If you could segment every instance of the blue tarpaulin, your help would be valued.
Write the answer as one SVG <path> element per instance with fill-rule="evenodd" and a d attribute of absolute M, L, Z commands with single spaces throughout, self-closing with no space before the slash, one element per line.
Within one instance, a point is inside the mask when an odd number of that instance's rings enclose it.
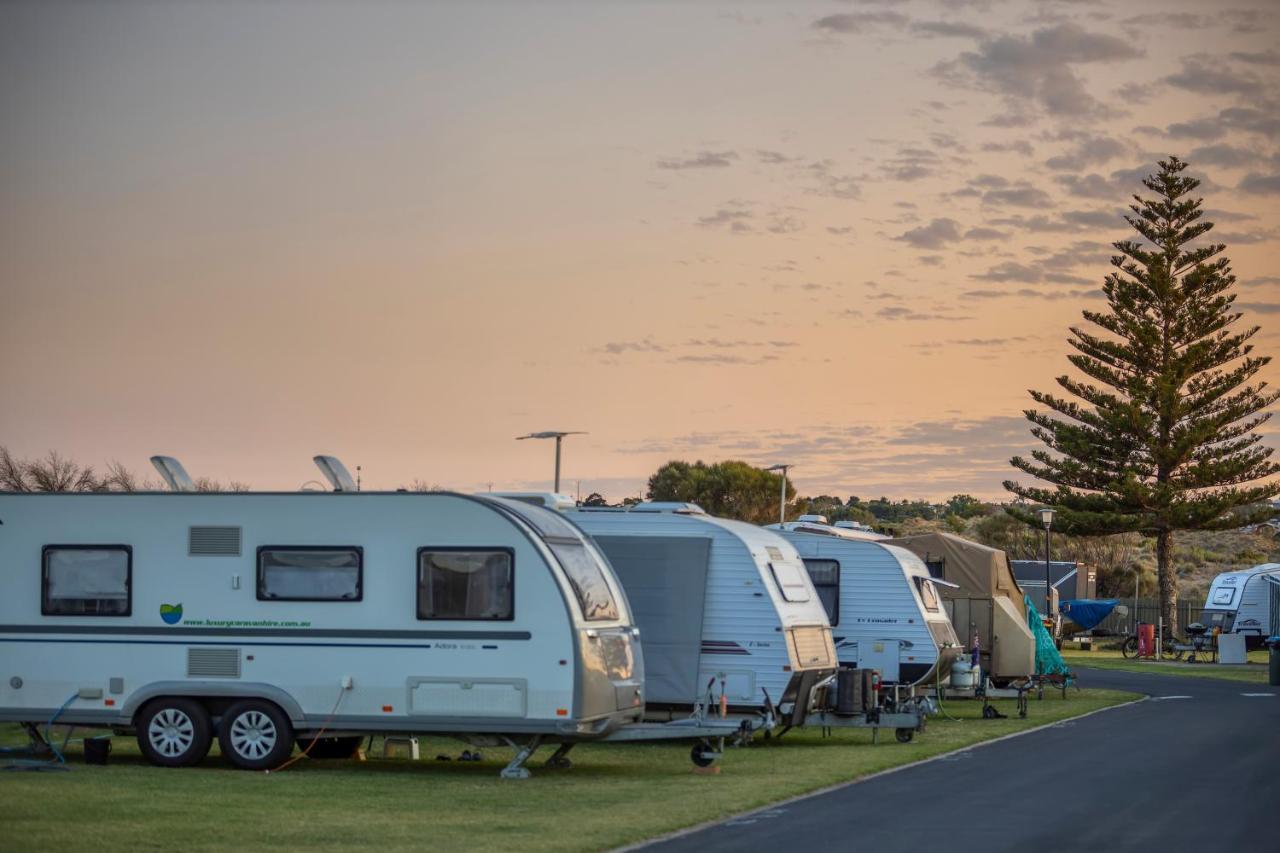
<path fill-rule="evenodd" d="M 1115 599 L 1102 599 L 1098 600 L 1084 599 L 1061 601 L 1059 608 L 1061 613 L 1084 630 L 1089 630 L 1097 626 L 1109 615 L 1119 602 Z"/>

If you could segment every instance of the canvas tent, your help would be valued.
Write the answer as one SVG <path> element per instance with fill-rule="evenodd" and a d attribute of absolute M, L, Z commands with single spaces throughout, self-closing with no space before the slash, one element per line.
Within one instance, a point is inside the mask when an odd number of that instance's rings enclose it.
<path fill-rule="evenodd" d="M 928 533 L 889 540 L 886 544 L 903 547 L 920 557 L 934 577 L 956 586 L 941 589 L 953 624 L 963 643 L 968 647 L 976 633 L 979 642 L 982 668 L 995 679 L 1010 679 L 1032 674 L 1035 664 L 1035 641 L 1026 623 L 1026 610 L 1023 593 L 1020 589 L 1004 552 L 946 533 Z"/>

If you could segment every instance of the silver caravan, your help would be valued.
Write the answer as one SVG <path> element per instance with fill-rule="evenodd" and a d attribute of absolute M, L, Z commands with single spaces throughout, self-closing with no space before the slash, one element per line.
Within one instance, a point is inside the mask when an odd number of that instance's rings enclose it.
<path fill-rule="evenodd" d="M 710 682 L 731 713 L 752 714 L 771 707 L 781 710 L 788 724 L 799 725 L 810 707 L 814 687 L 836 669 L 835 653 L 824 609 L 794 548 L 774 533 L 749 524 L 709 516 L 695 505 L 648 503 L 627 511 L 582 509 L 566 512 L 600 546 L 623 584 L 639 625 L 646 660 L 649 709 L 657 715 L 685 708 L 705 697 Z"/>
<path fill-rule="evenodd" d="M 959 655 L 960 644 L 945 608 L 924 563 L 911 552 L 867 538 L 861 532 L 830 526 L 815 518 L 769 526 L 796 548 L 827 611 L 841 665 L 879 671 L 885 684 L 913 685 L 948 678 L 951 661 Z"/>
<path fill-rule="evenodd" d="M 538 743 L 571 743 L 623 734 L 644 714 L 643 666 L 632 617 L 621 585 L 589 537 L 558 513 L 506 499 L 443 493 L 339 492 L 258 493 L 0 494 L 0 720 L 109 727 L 136 732 L 143 755 L 157 765 L 182 766 L 200 762 L 216 737 L 226 758 L 246 770 L 276 767 L 295 747 L 325 731 L 325 749 L 353 753 L 362 734 L 395 732 L 450 735 L 519 748 L 504 775 L 527 776 L 521 765 Z"/>
<path fill-rule="evenodd" d="M 1280 635 L 1280 563 L 1267 563 L 1246 570 L 1219 574 L 1212 582 L 1200 621 L 1208 630 L 1245 635 L 1248 647 L 1259 647 L 1265 637 Z"/>

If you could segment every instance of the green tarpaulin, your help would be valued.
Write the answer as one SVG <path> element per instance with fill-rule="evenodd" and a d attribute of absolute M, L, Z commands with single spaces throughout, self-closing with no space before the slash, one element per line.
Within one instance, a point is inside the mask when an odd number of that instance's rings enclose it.
<path fill-rule="evenodd" d="M 1040 615 L 1028 597 L 1024 596 L 1027 615 L 1027 624 L 1035 639 L 1035 672 L 1041 675 L 1058 675 L 1069 676 L 1070 672 L 1056 647 L 1053 639 L 1043 624 Z"/>

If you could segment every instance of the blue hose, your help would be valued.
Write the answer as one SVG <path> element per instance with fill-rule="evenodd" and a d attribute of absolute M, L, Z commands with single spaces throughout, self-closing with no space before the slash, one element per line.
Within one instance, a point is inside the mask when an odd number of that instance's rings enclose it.
<path fill-rule="evenodd" d="M 62 751 L 58 747 L 54 746 L 53 741 L 50 736 L 52 726 L 56 720 L 79 695 L 79 690 L 70 696 L 53 714 L 45 726 L 44 737 L 50 748 L 60 763 L 66 765 L 65 757 Z M 69 739 L 71 732 L 69 730 L 63 744 L 64 750 Z"/>

